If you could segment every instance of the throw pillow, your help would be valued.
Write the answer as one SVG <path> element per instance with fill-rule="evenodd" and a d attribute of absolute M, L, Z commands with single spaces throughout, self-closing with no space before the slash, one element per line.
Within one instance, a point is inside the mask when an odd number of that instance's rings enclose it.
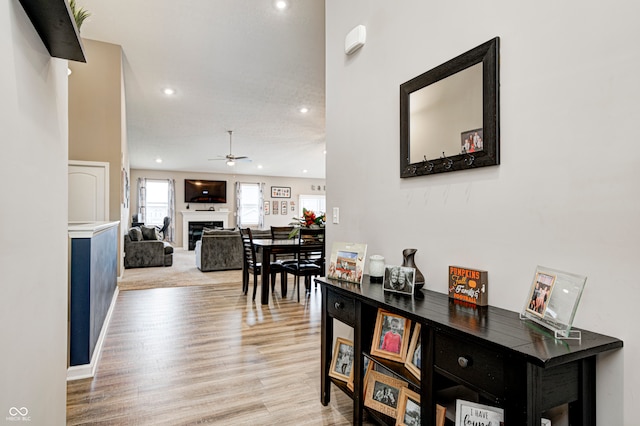
<path fill-rule="evenodd" d="M 142 232 L 139 227 L 134 227 L 129 230 L 129 236 L 131 241 L 142 241 L 143 237 Z"/>
<path fill-rule="evenodd" d="M 160 239 L 158 237 L 157 230 L 155 227 L 147 226 L 141 226 L 141 230 L 142 234 L 144 240 L 156 240 Z"/>

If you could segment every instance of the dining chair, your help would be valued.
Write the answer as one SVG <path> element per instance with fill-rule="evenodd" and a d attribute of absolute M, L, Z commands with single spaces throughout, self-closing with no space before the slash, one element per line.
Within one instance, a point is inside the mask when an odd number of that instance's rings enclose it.
<path fill-rule="evenodd" d="M 258 278 L 262 273 L 262 263 L 257 261 L 256 249 L 253 243 L 253 236 L 250 228 L 240 229 L 243 243 L 243 270 L 242 279 L 243 293 L 247 295 L 249 284 L 249 274 L 253 274 L 253 294 L 252 298 L 254 301 L 257 293 L 257 282 Z M 275 276 L 282 271 L 282 266 L 274 262 L 270 263 L 271 288 L 273 292 L 275 286 Z"/>
<path fill-rule="evenodd" d="M 305 289 L 305 295 L 309 293 L 311 289 L 311 277 L 323 275 L 325 268 L 325 251 L 324 228 L 315 229 L 301 228 L 299 233 L 298 246 L 295 262 L 284 263 L 283 268 L 285 272 L 294 275 L 295 279 L 294 286 L 294 292 L 297 292 L 297 300 L 300 301 L 300 277 L 304 277 Z"/>
<path fill-rule="evenodd" d="M 290 253 L 273 253 L 272 257 L 272 261 L 277 263 L 281 272 L 281 281 L 282 297 L 286 297 L 287 279 L 287 275 L 284 266 L 287 263 L 295 262 L 296 260 L 294 255 Z M 291 225 L 287 226 L 270 226 L 272 240 L 281 239 L 292 239 L 291 234 L 295 227 Z M 275 277 L 272 276 L 272 287 L 274 287 L 275 281 Z"/>

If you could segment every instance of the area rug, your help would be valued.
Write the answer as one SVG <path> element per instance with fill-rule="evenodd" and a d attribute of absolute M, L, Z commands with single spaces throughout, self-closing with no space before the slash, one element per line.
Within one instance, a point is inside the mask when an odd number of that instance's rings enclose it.
<path fill-rule="evenodd" d="M 168 267 L 156 267 L 125 269 L 122 278 L 118 280 L 119 291 L 169 287 L 215 285 L 215 284 L 236 282 L 240 285 L 242 277 L 242 270 L 203 272 L 196 267 L 195 256 L 195 251 L 189 251 L 182 248 L 174 248 L 173 265 Z"/>

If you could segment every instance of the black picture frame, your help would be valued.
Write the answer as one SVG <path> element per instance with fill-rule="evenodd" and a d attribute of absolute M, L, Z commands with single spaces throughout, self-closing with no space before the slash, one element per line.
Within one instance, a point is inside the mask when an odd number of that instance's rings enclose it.
<path fill-rule="evenodd" d="M 271 198 L 291 198 L 291 187 L 271 186 L 271 187 Z"/>

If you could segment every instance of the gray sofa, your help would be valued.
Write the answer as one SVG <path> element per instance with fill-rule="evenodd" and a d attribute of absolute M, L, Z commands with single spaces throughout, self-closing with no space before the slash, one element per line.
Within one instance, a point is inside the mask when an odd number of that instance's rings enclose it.
<path fill-rule="evenodd" d="M 173 260 L 173 248 L 170 244 L 159 239 L 155 228 L 147 227 L 141 227 L 142 229 L 135 227 L 130 229 L 124 238 L 124 251 L 125 255 L 124 262 L 125 269 L 133 268 L 165 266 L 172 266 Z"/>
<path fill-rule="evenodd" d="M 196 261 L 196 265 L 202 272 L 241 269 L 243 268 L 243 248 L 241 236 L 239 230 L 205 229 L 200 240 L 196 242 L 195 253 Z M 271 238 L 270 231 L 252 230 L 255 238 Z"/>

